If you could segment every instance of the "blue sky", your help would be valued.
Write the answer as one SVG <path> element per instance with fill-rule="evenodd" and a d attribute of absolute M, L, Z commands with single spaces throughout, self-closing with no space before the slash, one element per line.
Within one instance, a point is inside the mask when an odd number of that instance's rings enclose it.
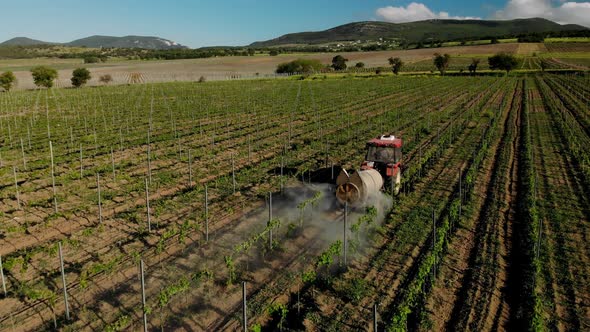
<path fill-rule="evenodd" d="M 462 18 L 507 19 L 522 17 L 544 17 L 562 23 L 575 23 L 590 26 L 590 2 L 581 1 L 575 2 L 556 0 L 508 0 L 460 1 L 343 0 L 339 1 L 313 0 L 282 1 L 278 0 L 180 0 L 174 1 L 152 0 L 101 0 L 97 1 L 65 0 L 21 0 L 17 1 L 1 0 L 9 3 L 2 4 L 2 28 L 0 32 L 0 42 L 18 36 L 24 36 L 45 41 L 64 42 L 97 34 L 118 36 L 129 35 L 154 35 L 170 39 L 191 47 L 218 45 L 244 45 L 259 40 L 265 40 L 290 32 L 321 30 L 350 22 L 366 20 L 383 20 L 397 23 L 432 18 Z"/>

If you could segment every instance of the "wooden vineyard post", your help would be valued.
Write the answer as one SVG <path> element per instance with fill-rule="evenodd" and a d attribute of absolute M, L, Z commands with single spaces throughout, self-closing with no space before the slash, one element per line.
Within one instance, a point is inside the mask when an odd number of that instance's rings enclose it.
<path fill-rule="evenodd" d="M 208 199 L 208 187 L 206 183 L 205 186 L 205 239 L 207 243 L 209 239 L 209 218 Z"/>
<path fill-rule="evenodd" d="M 100 179 L 100 173 L 96 173 L 97 185 L 98 204 L 99 214 L 99 223 L 102 223 L 102 205 L 101 198 Z"/>
<path fill-rule="evenodd" d="M 148 134 L 147 151 L 147 157 L 148 175 L 149 183 L 150 185 L 152 181 L 151 172 L 151 164 L 150 145 L 150 134 L 151 134 L 150 130 L 148 130 Z"/>
<path fill-rule="evenodd" d="M 31 148 L 31 139 L 30 128 L 27 124 L 27 131 L 28 145 L 29 151 Z"/>
<path fill-rule="evenodd" d="M 292 122 L 289 122 L 289 126 L 288 131 L 289 129 L 288 136 L 288 145 L 291 146 L 291 142 L 292 130 Z"/>
<path fill-rule="evenodd" d="M 250 165 L 251 161 L 251 156 L 252 152 L 251 145 L 251 137 L 252 136 L 248 135 L 248 162 Z"/>
<path fill-rule="evenodd" d="M 80 179 L 84 178 L 83 177 L 83 159 L 82 144 L 80 144 Z"/>
<path fill-rule="evenodd" d="M 141 290 L 142 302 L 143 322 L 144 332 L 148 332 L 148 324 L 147 320 L 146 303 L 145 287 L 144 266 L 144 261 L 140 259 L 140 270 Z"/>
<path fill-rule="evenodd" d="M 543 219 L 541 218 L 539 218 L 539 229 L 536 246 L 536 259 L 539 259 L 540 250 L 541 240 L 542 235 Z"/>
<path fill-rule="evenodd" d="M 345 268 L 347 267 L 347 251 L 348 247 L 347 242 L 347 229 L 348 209 L 348 202 L 345 202 L 344 209 L 344 221 L 343 240 L 343 260 Z"/>
<path fill-rule="evenodd" d="M 46 89 L 45 98 L 45 106 L 46 114 L 47 128 L 47 132 L 48 138 L 50 141 L 51 137 L 51 134 L 49 116 L 48 98 L 47 90 Z"/>
<path fill-rule="evenodd" d="M 377 304 L 376 302 L 373 306 L 373 331 L 376 332 L 378 331 L 378 317 L 377 308 Z"/>
<path fill-rule="evenodd" d="M 113 180 L 115 183 L 116 179 L 116 171 L 114 159 L 114 154 L 113 147 L 111 147 L 111 162 L 112 166 Z"/>
<path fill-rule="evenodd" d="M 70 321 L 70 316 L 68 298 L 67 288 L 65 276 L 65 271 L 64 267 L 63 258 L 62 246 L 61 242 L 58 242 L 59 255 L 61 271 L 64 296 L 65 309 L 66 315 L 66 319 Z"/>
<path fill-rule="evenodd" d="M 55 176 L 54 161 L 53 148 L 52 141 L 49 141 L 50 150 L 51 164 L 51 170 L 52 182 L 53 194 L 54 208 L 54 212 L 57 213 L 58 212 L 57 199 L 56 195 Z"/>
<path fill-rule="evenodd" d="M 280 174 L 280 191 L 282 195 L 283 193 L 283 179 L 284 169 L 283 171 L 284 163 L 284 156 L 281 156 Z"/>
<path fill-rule="evenodd" d="M 233 194 L 237 193 L 236 192 L 236 187 L 235 170 L 235 165 L 234 156 L 232 152 L 231 156 L 232 172 L 232 176 Z"/>
<path fill-rule="evenodd" d="M 189 148 L 188 153 L 188 159 L 189 177 L 189 188 L 192 188 L 192 162 L 191 151 Z"/>
<path fill-rule="evenodd" d="M 10 143 L 10 147 L 13 148 L 13 143 L 12 139 L 11 128 L 9 124 L 8 127 L 8 139 Z"/>
<path fill-rule="evenodd" d="M 462 184 L 462 167 L 459 171 L 459 199 L 460 197 L 459 212 L 458 217 L 461 218 L 462 212 L 463 195 Z"/>
<path fill-rule="evenodd" d="M 151 96 L 150 106 L 149 119 L 149 131 L 153 130 L 152 129 L 152 120 L 153 114 L 154 100 L 153 91 L 153 87 L 152 85 Z"/>
<path fill-rule="evenodd" d="M 247 323 L 247 301 L 246 296 L 247 298 L 246 289 L 246 283 L 244 280 L 242 283 L 242 290 L 243 314 L 243 328 L 244 332 L 248 332 Z"/>
<path fill-rule="evenodd" d="M 21 205 L 19 192 L 18 185 L 17 175 L 16 166 L 13 166 L 13 170 L 15 187 L 15 194 L 17 202 L 17 205 L 19 210 L 22 209 Z"/>
<path fill-rule="evenodd" d="M 151 232 L 151 217 L 150 213 L 149 196 L 149 188 L 148 179 L 146 176 L 145 181 L 145 187 L 146 207 L 147 220 L 148 228 L 148 232 Z"/>
<path fill-rule="evenodd" d="M 73 133 L 73 129 L 71 125 L 70 128 L 70 147 L 72 150 L 73 152 L 74 148 L 74 144 Z"/>
<path fill-rule="evenodd" d="M 418 177 L 421 178 L 422 162 L 422 147 L 420 144 L 419 149 L 419 158 Z"/>
<path fill-rule="evenodd" d="M 433 232 L 433 255 L 434 259 L 433 270 L 433 283 L 436 276 L 436 256 L 435 252 L 436 242 L 436 224 L 435 213 L 435 209 L 433 208 L 432 212 Z"/>
<path fill-rule="evenodd" d="M 182 156 L 182 146 L 180 137 L 178 134 L 176 123 L 176 121 L 173 122 L 174 127 L 175 137 L 177 141 L 178 149 L 178 157 L 179 161 L 181 160 Z"/>
<path fill-rule="evenodd" d="M 326 150 L 325 152 L 326 156 L 325 163 L 325 167 L 328 167 L 329 155 L 329 142 L 327 137 L 326 139 Z"/>
<path fill-rule="evenodd" d="M 21 146 L 21 150 L 23 162 L 23 166 L 25 171 L 27 170 L 27 167 L 25 155 L 24 146 L 22 136 L 20 139 Z"/>
<path fill-rule="evenodd" d="M 96 157 L 98 149 L 98 140 L 96 130 L 96 128 L 93 128 L 94 144 L 93 156 Z"/>
<path fill-rule="evenodd" d="M 120 145 L 119 149 L 120 153 L 123 149 L 123 140 L 122 129 L 120 126 L 119 131 L 119 145 Z"/>
<path fill-rule="evenodd" d="M 271 224 L 272 226 L 272 192 L 269 192 L 269 219 L 268 224 L 270 228 L 269 229 L 269 249 L 272 250 L 273 244 L 273 230 Z"/>
<path fill-rule="evenodd" d="M 334 164 L 335 163 L 331 162 L 331 179 L 333 182 L 334 178 Z"/>
<path fill-rule="evenodd" d="M 5 298 L 7 296 L 7 292 L 5 278 L 3 270 L 2 259 L 1 254 L 0 257 L 0 276 L 3 290 Z"/>

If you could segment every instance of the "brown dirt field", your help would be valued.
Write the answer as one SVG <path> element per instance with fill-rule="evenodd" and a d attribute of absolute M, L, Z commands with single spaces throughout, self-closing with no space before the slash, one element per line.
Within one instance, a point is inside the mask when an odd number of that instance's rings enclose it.
<path fill-rule="evenodd" d="M 431 292 L 432 296 L 428 298 L 426 307 L 428 311 L 435 314 L 431 314 L 432 326 L 433 330 L 448 330 L 451 328 L 448 324 L 454 307 L 459 296 L 459 292 L 464 281 L 464 277 L 467 271 L 471 268 L 469 264 L 469 256 L 475 245 L 475 224 L 478 222 L 476 216 L 466 219 L 459 227 L 456 236 L 449 248 L 449 253 L 443 260 L 441 264 L 440 273 L 438 280 Z M 485 200 L 485 194 L 486 188 L 491 180 L 493 175 L 491 171 L 492 164 L 488 158 L 484 169 L 480 171 L 480 178 L 484 181 L 478 181 L 474 190 L 476 193 L 476 206 L 481 207 Z M 497 107 L 505 96 L 497 94 L 493 104 Z"/>
<path fill-rule="evenodd" d="M 333 303 L 334 299 L 328 294 L 321 293 L 314 296 L 319 301 L 323 298 L 331 300 L 320 306 L 321 317 L 330 317 L 336 321 L 346 318 L 344 323 L 352 324 L 355 326 L 347 326 L 352 330 L 368 325 L 368 318 L 365 311 L 358 308 L 370 308 L 375 301 L 379 302 L 381 307 L 387 308 L 399 293 L 399 287 L 421 251 L 421 247 L 416 245 L 411 252 L 404 255 L 393 254 L 388 257 L 384 266 L 370 266 L 370 260 L 360 262 L 350 267 L 344 278 L 348 280 L 354 276 L 360 276 L 367 281 L 367 284 L 374 285 L 377 298 L 367 296 L 358 303 Z M 412 204 L 420 205 L 422 201 L 428 201 L 427 197 L 434 192 L 444 196 L 450 194 L 449 190 L 458 180 L 456 176 L 451 176 L 456 169 L 452 167 L 442 167 L 447 166 L 458 158 L 454 151 L 458 146 L 462 146 L 461 142 L 471 135 L 480 132 L 472 128 L 472 130 L 463 131 L 461 136 L 455 144 L 447 151 L 428 176 L 430 179 L 417 185 L 415 194 L 411 195 L 411 202 L 407 202 L 403 210 L 398 212 L 404 216 L 411 208 Z M 393 231 L 393 238 L 386 238 L 382 244 L 375 246 L 381 253 L 387 249 L 387 244 L 395 243 L 395 231 Z"/>
<path fill-rule="evenodd" d="M 569 62 L 567 62 L 562 59 L 555 58 L 551 58 L 551 60 L 566 67 L 571 67 L 576 69 L 585 70 L 589 69 L 588 67 L 576 64 Z"/>
<path fill-rule="evenodd" d="M 570 43 L 564 42 L 566 43 L 546 43 L 545 45 L 549 52 L 590 52 L 590 43 L 586 42 L 576 43 Z"/>
<path fill-rule="evenodd" d="M 101 85 L 98 81 L 99 76 L 106 74 L 111 74 L 113 78 L 112 84 L 128 84 L 130 73 L 141 73 L 146 82 L 191 81 L 197 81 L 202 75 L 209 80 L 222 80 L 240 77 L 245 78 L 254 78 L 258 72 L 260 77 L 273 76 L 278 64 L 300 58 L 318 59 L 324 63 L 329 64 L 336 53 L 312 53 L 310 54 L 288 54 L 276 56 L 232 57 L 220 57 L 204 59 L 175 60 L 161 61 L 125 61 L 108 63 L 102 66 L 93 66 L 89 68 L 93 77 L 87 85 Z M 344 52 L 340 54 L 349 59 L 349 65 L 362 61 L 368 67 L 388 66 L 388 57 L 400 57 L 406 64 L 427 59 L 432 57 L 434 53 L 447 53 L 453 56 L 477 56 L 490 55 L 501 51 L 505 52 L 514 53 L 521 49 L 518 43 L 506 43 L 502 44 L 450 47 L 410 50 L 370 52 Z M 31 89 L 35 87 L 28 71 L 19 70 L 14 72 L 18 80 L 17 89 Z M 59 78 L 56 82 L 57 87 L 67 87 L 71 86 L 70 78 L 72 69 L 58 69 Z M 38 60 L 32 59 L 31 64 Z"/>
<path fill-rule="evenodd" d="M 474 236 L 474 245 L 469 253 L 469 265 L 464 271 L 460 288 L 455 291 L 455 297 L 451 314 L 441 322 L 448 331 L 453 329 L 488 330 L 506 329 L 506 325 L 509 319 L 509 302 L 506 292 L 508 284 L 507 274 L 510 249 L 510 230 L 515 214 L 516 182 L 517 168 L 515 155 L 518 145 L 518 107 L 522 91 L 517 88 L 504 109 L 504 116 L 501 120 L 503 124 L 504 133 L 499 141 L 501 145 L 496 147 L 496 154 L 490 159 L 494 161 L 493 170 L 494 174 L 485 176 L 492 182 L 488 183 L 478 195 L 483 198 L 478 202 L 486 208 L 476 208 L 477 214 L 474 228 L 470 230 L 461 229 L 460 232 L 473 232 L 464 236 Z M 507 151 L 508 155 L 503 164 L 498 163 L 501 154 Z M 509 131 L 509 126 L 512 126 L 512 137 Z"/>
<path fill-rule="evenodd" d="M 105 246 L 109 243 L 117 240 L 117 234 L 121 231 L 126 234 L 126 231 L 118 230 L 116 226 L 115 229 L 108 231 L 104 234 L 101 235 L 101 240 L 94 243 L 100 247 Z M 379 99 L 375 100 L 371 100 L 372 103 L 377 102 L 382 102 L 386 99 L 392 98 L 396 95 L 388 95 Z M 174 221 L 175 216 L 169 215 L 171 216 L 162 216 L 162 220 L 168 222 Z M 355 107 L 351 107 L 351 111 L 356 112 L 363 112 L 366 108 L 360 108 L 359 110 L 358 105 Z M 168 188 L 172 194 L 181 189 L 182 186 L 176 186 L 173 188 Z M 119 280 L 116 278 L 110 278 L 108 284 L 114 285 L 118 284 L 116 280 Z M 380 109 L 366 114 L 373 116 L 384 111 Z M 69 256 L 67 261 L 74 260 L 78 260 L 80 257 L 73 257 Z M 155 193 L 155 197 L 159 197 L 165 192 Z M 85 301 L 80 297 L 81 302 Z M 89 253 L 87 252 L 82 255 L 86 255 Z M 186 181 L 182 181 L 181 183 L 186 183 Z M 141 201 L 142 197 L 137 199 Z M 294 130 L 294 134 L 298 133 Z M 212 213 L 216 212 L 213 209 Z M 130 202 L 133 204 L 138 204 L 136 203 Z M 35 324 L 33 321 L 31 324 Z M 134 268 L 130 268 L 131 270 Z"/>
<path fill-rule="evenodd" d="M 565 145 L 556 129 L 555 119 L 545 107 L 541 98 L 532 98 L 532 102 L 537 111 L 532 120 L 534 125 L 535 159 L 540 187 L 538 191 L 543 221 L 543 246 L 547 256 L 547 264 L 541 288 L 546 298 L 554 305 L 546 308 L 547 320 L 551 322 L 551 327 L 560 330 L 574 330 L 587 327 L 590 320 L 590 291 L 587 280 L 590 257 L 584 248 L 588 245 L 587 239 L 589 231 L 588 225 L 588 198 L 583 195 L 583 189 L 576 174 L 577 170 L 575 162 L 561 152 Z"/>
<path fill-rule="evenodd" d="M 544 43 L 519 43 L 517 47 L 517 49 L 516 54 L 521 55 L 533 56 L 533 53 L 547 52 L 547 48 L 546 48 Z"/>

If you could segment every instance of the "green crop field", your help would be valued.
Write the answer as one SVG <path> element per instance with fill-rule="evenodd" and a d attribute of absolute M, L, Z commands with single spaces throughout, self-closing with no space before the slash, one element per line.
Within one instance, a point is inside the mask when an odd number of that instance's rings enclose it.
<path fill-rule="evenodd" d="M 373 312 L 377 312 L 379 330 L 586 330 L 590 322 L 590 75 L 582 71 L 565 74 L 533 73 L 514 76 L 443 77 L 380 76 L 190 82 L 150 83 L 70 89 L 55 88 L 0 93 L 0 270 L 2 274 L 0 330 L 142 331 L 144 316 L 150 330 L 238 331 L 243 323 L 242 286 L 247 288 L 247 325 L 254 331 L 356 331 L 373 329 Z M 333 203 L 333 183 L 341 168 L 354 169 L 361 166 L 366 140 L 390 132 L 403 138 L 403 166 L 401 194 L 393 195 L 385 188 L 385 205 L 352 210 L 345 217 L 342 206 Z M 523 57 L 519 69 L 539 69 L 539 57 Z M 555 69 L 566 63 L 588 67 L 586 60 L 552 58 Z M 407 65 L 416 70 L 434 70 L 431 59 Z M 468 56 L 456 59 L 449 69 L 460 70 L 472 61 Z"/>

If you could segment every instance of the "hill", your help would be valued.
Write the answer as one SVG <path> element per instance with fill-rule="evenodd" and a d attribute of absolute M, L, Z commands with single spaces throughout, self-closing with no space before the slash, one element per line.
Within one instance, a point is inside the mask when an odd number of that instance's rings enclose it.
<path fill-rule="evenodd" d="M 32 39 L 25 37 L 16 37 L 11 39 L 4 42 L 0 43 L 0 46 L 24 46 L 45 45 L 52 45 L 56 43 L 52 43 L 38 40 Z"/>
<path fill-rule="evenodd" d="M 556 32 L 578 30 L 589 30 L 585 27 L 571 24 L 563 25 L 541 18 L 530 18 L 501 21 L 479 20 L 442 20 L 438 19 L 396 24 L 385 22 L 371 21 L 350 23 L 323 31 L 295 33 L 287 34 L 271 40 L 255 42 L 249 46 L 256 47 L 265 47 L 292 44 L 318 44 L 342 41 L 369 40 L 376 40 L 380 38 L 387 38 L 404 40 L 409 43 L 431 40 L 447 40 L 470 39 L 489 37 L 513 36 L 522 34 Z"/>
<path fill-rule="evenodd" d="M 97 35 L 76 40 L 65 44 L 68 46 L 84 46 L 92 48 L 132 48 L 155 49 L 172 49 L 187 48 L 187 47 L 170 40 L 158 37 L 144 36 L 126 36 L 122 37 L 102 36 Z"/>
<path fill-rule="evenodd" d="M 23 37 L 19 37 L 11 39 L 0 44 L 0 46 L 22 46 L 45 45 L 58 45 L 79 47 L 83 46 L 91 48 L 131 48 L 154 49 L 183 49 L 187 47 L 170 40 L 158 37 L 146 36 L 126 36 L 122 37 L 104 36 L 100 36 L 96 35 L 80 39 L 67 43 L 54 43 L 41 41 Z"/>

